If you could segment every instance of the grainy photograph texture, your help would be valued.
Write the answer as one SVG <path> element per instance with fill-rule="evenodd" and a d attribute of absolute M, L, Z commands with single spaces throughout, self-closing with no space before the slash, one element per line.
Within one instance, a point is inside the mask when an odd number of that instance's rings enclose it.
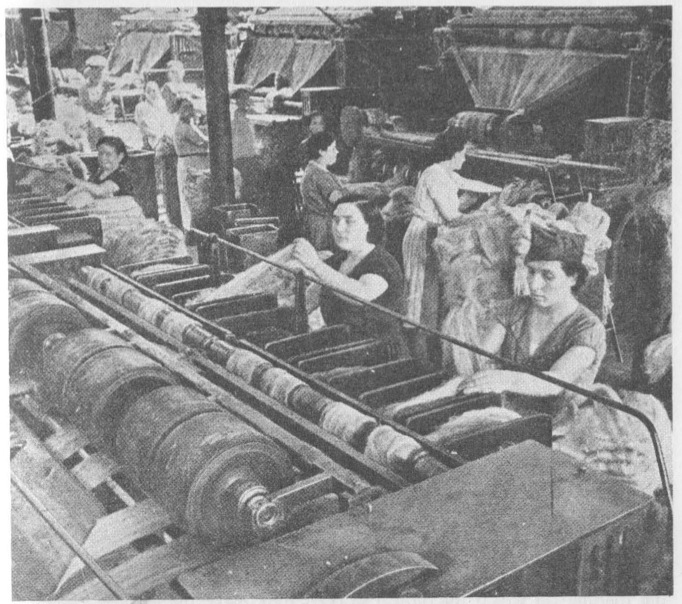
<path fill-rule="evenodd" d="M 672 5 L 606 6 L 577 1 L 574 6 L 125 7 L 21 6 L 5 9 L 11 521 L 11 594 L 13 600 L 188 600 L 495 596 L 499 597 L 673 595 L 672 482 Z"/>

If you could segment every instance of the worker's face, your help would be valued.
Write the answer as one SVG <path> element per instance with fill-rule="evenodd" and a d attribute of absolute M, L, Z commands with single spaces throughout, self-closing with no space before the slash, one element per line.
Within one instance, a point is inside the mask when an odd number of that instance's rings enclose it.
<path fill-rule="evenodd" d="M 106 172 L 111 172 L 115 170 L 120 166 L 124 156 L 122 153 L 118 153 L 115 148 L 107 144 L 100 144 L 97 149 L 99 166 Z"/>
<path fill-rule="evenodd" d="M 48 155 L 58 155 L 59 149 L 59 140 L 53 139 L 46 139 L 43 143 L 42 149 L 42 153 Z"/>
<path fill-rule="evenodd" d="M 337 146 L 336 145 L 336 141 L 333 141 L 329 147 L 320 153 L 320 162 L 325 166 L 329 166 L 333 165 L 336 161 L 338 154 Z"/>
<path fill-rule="evenodd" d="M 342 251 L 352 251 L 361 248 L 367 244 L 367 239 L 369 227 L 362 213 L 354 203 L 340 203 L 333 212 L 332 227 L 332 232 L 336 244 Z"/>
<path fill-rule="evenodd" d="M 535 305 L 542 308 L 550 308 L 572 296 L 572 288 L 576 283 L 576 277 L 567 275 L 559 261 L 530 261 L 526 263 L 528 270 L 528 282 L 532 300 Z"/>
<path fill-rule="evenodd" d="M 97 83 L 102 79 L 104 71 L 104 67 L 94 66 L 90 66 L 87 76 L 88 81 L 92 84 Z"/>
<path fill-rule="evenodd" d="M 310 134 L 320 133 L 325 131 L 325 122 L 322 116 L 318 115 L 313 117 L 309 125 L 309 130 Z"/>
<path fill-rule="evenodd" d="M 172 67 L 168 72 L 168 81 L 175 83 L 182 83 L 184 78 L 185 72 L 184 74 L 184 69 L 177 67 Z"/>
<path fill-rule="evenodd" d="M 160 95 L 160 91 L 157 85 L 151 82 L 146 85 L 145 90 L 145 95 L 148 100 L 152 102 L 156 102 Z"/>

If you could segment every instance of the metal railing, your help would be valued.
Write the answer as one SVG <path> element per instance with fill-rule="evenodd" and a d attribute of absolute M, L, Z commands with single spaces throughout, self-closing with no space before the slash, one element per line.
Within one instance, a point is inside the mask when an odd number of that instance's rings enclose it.
<path fill-rule="evenodd" d="M 477 346 L 430 328 L 370 301 L 364 300 L 325 283 L 299 269 L 294 269 L 236 244 L 196 229 L 190 229 L 188 233 L 190 237 L 195 236 L 199 239 L 243 252 L 271 265 L 295 275 L 297 305 L 301 303 L 300 296 L 305 295 L 305 282 L 309 281 L 331 290 L 355 302 L 375 310 L 412 327 L 494 361 L 506 369 L 525 373 L 569 391 L 580 395 L 591 401 L 600 403 L 635 418 L 644 425 L 651 439 L 654 449 L 659 473 L 665 498 L 672 514 L 673 505 L 672 486 L 659 435 L 652 420 L 645 414 L 624 404 L 589 390 L 544 373 L 533 368 L 489 352 Z"/>

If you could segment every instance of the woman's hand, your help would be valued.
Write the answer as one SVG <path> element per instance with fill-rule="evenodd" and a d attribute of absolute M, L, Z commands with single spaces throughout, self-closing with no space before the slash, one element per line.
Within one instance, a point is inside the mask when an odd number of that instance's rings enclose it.
<path fill-rule="evenodd" d="M 336 204 L 336 202 L 340 200 L 344 195 L 344 192 L 340 190 L 335 190 L 330 193 L 329 199 L 332 204 Z"/>
<path fill-rule="evenodd" d="M 492 369 L 480 371 L 465 379 L 459 386 L 457 392 L 463 394 L 488 393 L 501 393 L 505 391 L 513 390 L 514 372 Z"/>
<path fill-rule="evenodd" d="M 294 239 L 292 254 L 294 259 L 300 262 L 304 267 L 313 272 L 315 272 L 315 268 L 324 263 L 320 259 L 317 252 L 311 243 L 305 239 L 301 238 Z"/>

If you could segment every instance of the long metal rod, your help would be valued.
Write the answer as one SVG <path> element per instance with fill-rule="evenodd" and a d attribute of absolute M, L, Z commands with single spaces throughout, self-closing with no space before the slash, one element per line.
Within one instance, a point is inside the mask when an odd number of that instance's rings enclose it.
<path fill-rule="evenodd" d="M 316 390 L 333 399 L 346 404 L 374 418 L 383 424 L 391 427 L 397 431 L 407 435 L 419 442 L 429 453 L 439 461 L 451 467 L 458 467 L 467 462 L 456 453 L 447 451 L 442 447 L 427 440 L 421 435 L 390 418 L 383 417 L 379 412 L 323 381 L 305 372 L 247 340 L 237 338 L 228 330 L 198 314 L 187 309 L 146 286 L 136 281 L 127 275 L 105 265 L 105 269 L 151 298 L 163 301 L 170 306 L 197 321 L 208 331 L 249 351 L 256 353 L 275 366 L 285 369 L 295 377 L 314 386 Z M 84 286 L 75 280 L 68 283 L 79 292 L 83 293 Z M 302 272 L 296 277 L 305 280 L 305 276 Z"/>
<path fill-rule="evenodd" d="M 372 302 L 354 296 L 327 284 L 312 276 L 305 275 L 306 279 L 332 290 L 344 297 L 371 308 L 393 318 L 427 333 L 438 337 L 478 355 L 484 356 L 509 369 L 520 372 L 526 373 L 567 390 L 583 396 L 590 400 L 600 403 L 634 417 L 644 424 L 649 434 L 653 444 L 663 489 L 672 514 L 672 487 L 659 436 L 653 423 L 648 416 L 640 411 L 581 387 L 544 373 L 526 365 L 521 364 L 499 356 L 470 343 L 458 339 L 423 325 L 404 316 Z M 248 249 L 219 238 L 220 245 L 225 245 L 249 254 L 282 270 L 295 274 L 299 271 L 269 259 Z M 206 233 L 191 229 L 200 237 L 211 237 Z"/>
<path fill-rule="evenodd" d="M 96 576 L 117 599 L 122 600 L 130 599 L 124 590 L 68 532 L 57 520 L 47 508 L 13 471 L 11 473 L 11 482 L 29 503 L 64 542 L 83 562 Z"/>

